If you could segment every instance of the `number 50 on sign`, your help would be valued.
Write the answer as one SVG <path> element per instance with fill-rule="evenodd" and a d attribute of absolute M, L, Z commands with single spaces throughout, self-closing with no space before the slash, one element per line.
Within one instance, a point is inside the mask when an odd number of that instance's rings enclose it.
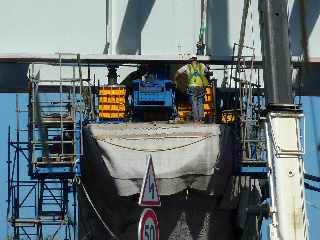
<path fill-rule="evenodd" d="M 155 213 L 152 209 L 148 208 L 142 212 L 139 223 L 138 234 L 138 240 L 159 240 L 160 238 L 159 224 Z"/>

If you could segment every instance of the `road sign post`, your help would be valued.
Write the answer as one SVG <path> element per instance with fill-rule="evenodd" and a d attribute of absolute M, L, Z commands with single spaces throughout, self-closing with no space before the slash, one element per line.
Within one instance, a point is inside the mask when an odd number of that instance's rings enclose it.
<path fill-rule="evenodd" d="M 159 240 L 160 238 L 160 234 L 159 225 L 156 214 L 155 213 L 152 209 L 148 208 L 146 208 L 142 213 L 139 221 L 138 234 L 138 240 Z"/>
<path fill-rule="evenodd" d="M 144 176 L 143 183 L 141 188 L 139 200 L 138 205 L 145 207 L 161 207 L 160 197 L 156 181 L 156 178 L 151 155 L 147 156 L 147 168 Z M 149 208 L 145 208 L 140 217 L 138 229 L 138 240 L 160 240 L 160 235 L 159 224 L 155 212 Z"/>
<path fill-rule="evenodd" d="M 155 173 L 154 169 L 151 155 L 148 155 L 148 160 L 146 172 L 143 181 L 142 187 L 140 193 L 139 202 L 137 203 L 141 206 L 155 207 L 156 205 L 157 207 L 161 206 L 160 197 L 157 186 Z"/>

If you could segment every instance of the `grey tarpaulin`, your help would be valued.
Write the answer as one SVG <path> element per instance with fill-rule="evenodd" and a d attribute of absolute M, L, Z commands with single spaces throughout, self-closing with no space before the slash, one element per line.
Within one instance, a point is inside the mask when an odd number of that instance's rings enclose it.
<path fill-rule="evenodd" d="M 215 239 L 219 240 L 238 239 L 239 233 L 237 229 L 243 228 L 243 221 L 248 222 L 250 218 L 239 217 L 238 208 L 241 194 L 240 190 L 246 188 L 251 192 L 256 188 L 249 184 L 245 184 L 232 176 L 232 164 L 238 156 L 238 140 L 232 127 L 216 125 L 194 124 L 136 123 L 124 124 L 91 124 L 84 128 L 84 158 L 81 164 L 83 181 L 95 206 L 114 232 L 122 239 L 137 239 L 137 225 L 142 208 L 137 205 L 138 197 L 146 166 L 146 155 L 151 152 L 161 198 L 162 206 L 157 211 L 161 229 L 161 239 Z M 108 235 L 90 207 L 84 194 L 80 191 L 79 197 L 80 207 L 79 217 L 80 227 L 80 239 L 109 239 Z M 252 224 L 254 235 L 257 234 L 256 225 Z"/>
<path fill-rule="evenodd" d="M 109 173 L 113 180 L 120 196 L 127 196 L 139 193 L 141 182 L 144 176 L 146 167 L 146 157 L 147 153 L 151 153 L 155 171 L 158 181 L 159 190 L 161 195 L 170 195 L 182 191 L 188 187 L 200 190 L 207 190 L 212 194 L 220 190 L 213 187 L 216 185 L 220 186 L 222 183 L 216 184 L 210 183 L 211 177 L 215 172 L 223 172 L 221 182 L 225 182 L 227 177 L 230 173 L 232 166 L 233 152 L 231 151 L 233 142 L 231 131 L 226 135 L 223 144 L 226 146 L 231 146 L 224 149 L 220 148 L 220 129 L 219 125 L 189 124 L 121 124 L 99 125 L 90 125 L 84 130 L 85 134 L 85 145 L 86 153 L 90 159 L 100 159 L 104 161 Z"/>

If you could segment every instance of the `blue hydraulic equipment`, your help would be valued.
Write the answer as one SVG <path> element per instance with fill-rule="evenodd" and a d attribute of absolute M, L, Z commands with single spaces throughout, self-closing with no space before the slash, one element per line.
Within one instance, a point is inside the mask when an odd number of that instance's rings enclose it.
<path fill-rule="evenodd" d="M 133 107 L 134 115 L 140 117 L 144 115 L 144 118 L 146 113 L 150 114 L 154 114 L 162 112 L 166 115 L 165 118 L 169 118 L 173 117 L 175 106 L 174 101 L 175 97 L 174 86 L 173 82 L 171 80 L 161 79 L 156 79 L 149 81 L 137 80 L 133 81 L 132 85 L 133 91 L 132 96 L 133 94 Z"/>
<path fill-rule="evenodd" d="M 173 84 L 171 80 L 160 80 L 150 81 L 135 80 L 133 83 L 133 94 L 134 106 L 136 109 L 140 108 L 157 107 L 161 107 L 171 109 L 171 111 L 174 106 L 173 95 Z"/>

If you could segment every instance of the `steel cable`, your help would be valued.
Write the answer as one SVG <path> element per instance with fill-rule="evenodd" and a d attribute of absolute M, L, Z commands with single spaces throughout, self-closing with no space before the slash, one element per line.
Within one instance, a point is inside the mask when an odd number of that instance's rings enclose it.
<path fill-rule="evenodd" d="M 320 182 L 320 177 L 311 175 L 306 173 L 304 173 L 304 177 L 305 179 L 317 182 Z"/>
<path fill-rule="evenodd" d="M 306 189 L 317 192 L 320 192 L 320 188 L 316 187 L 305 182 L 304 185 Z"/>
<path fill-rule="evenodd" d="M 107 231 L 113 239 L 118 240 L 118 237 L 113 233 L 111 229 L 102 218 L 98 211 L 94 205 L 87 191 L 80 178 L 76 178 L 76 183 L 77 181 L 78 185 L 82 186 L 84 192 L 86 197 L 94 211 L 102 224 Z"/>
<path fill-rule="evenodd" d="M 194 144 L 201 142 L 216 135 L 208 135 L 196 141 L 180 146 L 163 149 L 153 149 L 149 150 L 145 149 L 139 149 L 137 148 L 124 146 L 117 144 L 111 142 L 106 140 L 98 140 L 97 138 L 97 141 L 101 141 L 116 147 L 122 148 L 135 151 L 146 152 L 159 152 L 170 151 L 182 148 L 193 145 Z"/>

